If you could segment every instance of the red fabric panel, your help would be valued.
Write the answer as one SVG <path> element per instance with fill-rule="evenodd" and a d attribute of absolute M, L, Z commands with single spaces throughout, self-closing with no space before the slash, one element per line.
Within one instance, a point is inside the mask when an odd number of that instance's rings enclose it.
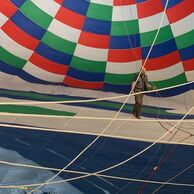
<path fill-rule="evenodd" d="M 137 4 L 138 18 L 142 18 L 154 15 L 163 11 L 164 11 L 164 7 L 161 0 L 150 0 L 140 3 Z"/>
<path fill-rule="evenodd" d="M 168 18 L 170 23 L 173 23 L 189 15 L 194 12 L 194 1 L 192 0 L 185 0 L 181 2 L 173 7 L 172 7 L 166 11 Z"/>
<path fill-rule="evenodd" d="M 110 49 L 108 55 L 108 61 L 111 62 L 123 62 L 136 61 L 141 59 L 141 48 L 135 48 L 133 49 Z"/>
<path fill-rule="evenodd" d="M 93 34 L 95 33 L 86 32 L 82 31 L 80 36 L 79 43 L 83 45 L 89 46 L 97 48 L 108 48 L 109 46 L 110 38 L 111 37 L 107 35 Z"/>
<path fill-rule="evenodd" d="M 103 82 L 89 82 L 75 79 L 67 76 L 66 78 L 65 76 L 64 84 L 74 87 L 82 88 L 93 89 L 102 89 L 104 84 Z"/>
<path fill-rule="evenodd" d="M 53 0 L 60 4 L 62 4 L 64 0 Z"/>
<path fill-rule="evenodd" d="M 68 68 L 69 67 L 61 64 L 59 64 L 57 63 L 49 60 L 36 53 L 34 53 L 31 57 L 29 61 L 38 67 L 47 71 L 58 74 L 62 75 L 66 75 Z"/>
<path fill-rule="evenodd" d="M 136 2 L 136 0 L 114 0 L 113 4 L 114 6 L 123 5 L 129 5 L 137 3 Z"/>
<path fill-rule="evenodd" d="M 169 67 L 180 62 L 181 61 L 180 56 L 178 51 L 174 51 L 176 52 L 173 52 L 167 55 L 160 57 L 149 59 L 147 61 L 145 66 L 147 70 L 157 70 Z M 144 64 L 144 60 L 145 61 L 144 59 L 142 63 Z"/>
<path fill-rule="evenodd" d="M 85 19 L 85 16 L 83 16 L 74 12 L 70 10 L 65 8 L 66 7 L 61 6 L 55 18 L 62 22 L 63 23 L 73 27 L 81 30 Z"/>
<path fill-rule="evenodd" d="M 194 58 L 183 61 L 183 66 L 185 71 L 189 71 L 194 70 L 194 59 L 192 59 Z"/>
<path fill-rule="evenodd" d="M 16 42 L 25 47 L 29 49 L 34 50 L 38 45 L 40 41 L 33 37 L 28 34 L 22 30 L 10 20 L 8 21 L 2 26 L 2 30 L 10 37 Z"/>
<path fill-rule="evenodd" d="M 5 16 L 10 17 L 17 11 L 17 8 L 8 0 L 1 0 L 0 3 L 0 12 L 4 14 Z"/>

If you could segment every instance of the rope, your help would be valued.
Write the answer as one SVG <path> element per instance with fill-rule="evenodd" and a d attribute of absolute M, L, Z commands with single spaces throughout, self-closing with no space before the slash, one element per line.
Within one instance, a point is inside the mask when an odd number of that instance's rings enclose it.
<path fill-rule="evenodd" d="M 161 167 L 170 157 L 173 153 L 178 145 L 177 144 L 173 146 L 163 160 L 162 160 L 160 164 L 154 167 L 152 172 L 149 176 L 147 180 L 149 180 L 159 171 Z M 145 182 L 139 190 L 138 193 L 139 194 L 143 193 L 144 189 L 148 183 L 149 182 Z M 182 141 L 183 141 L 189 137 L 187 137 L 181 140 Z M 178 131 L 177 129 L 176 133 Z"/>
<path fill-rule="evenodd" d="M 160 29 L 161 28 L 164 17 L 165 14 L 164 14 L 167 7 L 168 1 L 170 0 L 167 0 L 164 10 L 161 20 L 160 24 L 155 37 L 149 51 L 147 56 L 142 67 L 143 67 L 140 71 L 140 72 L 135 81 L 134 85 L 133 85 L 131 90 L 129 94 L 126 98 L 123 104 L 115 115 L 114 117 L 99 135 L 85 148 L 70 162 L 63 168 L 63 170 L 70 166 L 72 164 L 87 150 L 94 144 L 109 127 L 114 121 L 115 117 L 116 119 L 117 117 L 121 111 L 128 100 L 130 96 L 129 95 L 133 92 L 135 85 L 136 85 L 139 78 L 148 59 L 153 47 L 156 40 L 158 36 Z M 43 184 L 33 190 L 27 193 L 29 194 L 44 186 L 46 184 L 53 180 L 53 179 L 59 175 L 62 171 L 59 172 L 49 179 Z"/>
<path fill-rule="evenodd" d="M 166 157 L 162 160 L 163 156 L 166 151 L 167 147 L 167 143 L 165 147 L 166 148 L 164 148 L 160 158 L 157 165 L 154 166 L 156 167 L 154 167 L 152 172 L 149 176 L 147 180 L 150 180 L 161 168 L 161 167 L 166 160 L 172 155 L 178 145 L 179 144 L 174 145 L 168 153 Z M 192 135 L 192 134 L 188 132 L 181 129 L 183 124 L 182 122 L 181 124 L 178 128 L 176 127 L 177 130 L 176 131 L 169 140 L 169 142 L 171 142 L 173 138 L 174 138 L 178 131 L 182 131 L 188 134 L 189 136 L 185 138 L 180 141 L 179 142 L 179 143 L 184 141 L 194 135 Z M 140 188 L 138 192 L 138 194 L 144 193 L 143 192 L 145 188 L 148 183 L 149 182 L 145 182 Z M 165 127 L 164 126 L 160 121 L 159 123 L 162 127 L 168 131 L 169 130 Z M 159 96 L 162 96 L 159 94 L 158 92 Z M 188 111 L 187 108 L 186 110 Z M 172 124 L 171 126 L 173 126 Z M 170 133 L 172 133 L 171 131 Z"/>
<path fill-rule="evenodd" d="M 127 95 L 121 95 L 110 97 L 94 99 L 80 100 L 74 100 L 66 101 L 68 100 L 60 101 L 29 101 L 11 102 L 0 102 L 0 105 L 6 105 L 10 104 L 15 105 L 21 104 L 20 105 L 32 104 L 30 105 L 37 104 L 60 104 L 79 103 L 94 102 L 108 100 L 112 100 L 117 99 L 124 98 L 132 96 L 139 94 L 147 94 L 151 93 L 164 91 L 168 90 L 173 89 L 184 86 L 194 83 L 194 81 L 191 81 L 186 83 L 180 84 L 179 84 L 172 86 L 162 88 L 149 91 L 145 91 L 134 93 L 130 93 Z"/>
<path fill-rule="evenodd" d="M 78 155 L 78 157 L 77 157 L 70 163 L 64 168 L 66 168 L 70 165 L 86 150 L 91 146 L 94 142 L 90 143 L 92 144 L 88 144 L 90 145 L 86 147 L 87 149 L 85 149 Z M 107 129 L 117 116 L 120 112 L 120 110 L 124 107 L 122 106 L 121 108 L 110 123 L 105 129 Z M 147 60 L 151 51 L 155 41 L 154 41 L 151 48 L 150 47 L 150 52 L 149 52 L 147 57 L 144 63 L 143 67 L 144 67 Z M 61 173 L 59 172 L 58 174 L 54 176 L 45 183 L 43 183 L 45 184 L 41 186 L 43 186 L 49 183 L 49 181 L 53 179 L 59 174 Z M 129 94 L 128 96 L 123 104 L 124 106 L 127 101 L 129 97 Z M 28 193 L 31 193 L 39 188 L 36 188 L 36 189 Z M 133 158 L 136 156 L 134 154 L 134 157 L 130 157 Z M 157 32 L 159 33 L 159 29 Z M 139 78 L 137 78 L 136 83 L 138 79 Z M 186 117 L 181 118 L 183 119 Z M 155 39 L 157 37 L 156 35 Z M 191 111 L 193 109 L 192 107 Z M 189 113 L 191 112 L 189 111 L 188 111 Z M 160 137 L 163 138 L 163 137 L 164 136 Z M 100 137 L 99 135 L 98 137 Z M 152 143 L 151 145 L 153 145 Z M 139 75 L 140 77 L 140 74 Z M 173 127 L 172 128 L 173 130 Z M 157 144 L 157 141 L 156 142 Z"/>
<path fill-rule="evenodd" d="M 0 112 L 0 115 L 3 116 L 8 116 L 29 117 L 33 117 L 53 118 L 70 119 L 87 120 L 111 120 L 114 118 L 112 117 L 101 117 L 79 116 L 64 116 L 48 115 L 30 114 L 14 113 Z M 132 117 L 128 117 L 130 118 L 115 118 L 115 121 L 122 121 L 139 122 L 169 122 L 173 123 L 178 121 L 180 119 L 142 119 L 136 119 Z M 194 123 L 194 119 L 186 119 L 182 121 L 180 122 L 182 123 Z M 167 128 L 166 128 L 160 123 L 162 127 L 168 130 Z M 32 129 L 34 128 L 32 127 L 31 127 Z M 44 128 L 39 128 L 42 129 Z M 1 123 L 0 125 L 1 127 Z"/>
<path fill-rule="evenodd" d="M 154 184 L 163 184 L 175 186 L 193 187 L 194 187 L 194 184 L 180 183 L 175 182 L 171 182 L 153 181 L 149 181 L 142 179 L 127 178 L 125 177 L 115 176 L 100 174 L 96 174 L 100 177 L 108 178 L 113 179 L 128 181 L 141 182 L 146 182 Z M 17 167 L 33 168 L 37 169 L 46 170 L 55 171 L 59 171 L 62 169 L 46 167 L 31 165 L 29 165 L 17 163 L 8 162 L 4 161 L 0 161 L 1 164 L 9 165 Z M 14 185 L 0 185 L 0 188 L 3 189 L 17 188 L 26 187 L 32 187 L 36 185 L 37 186 L 43 184 L 41 183 L 34 183 L 36 184 L 32 184 Z M 81 171 L 67 170 L 63 170 L 63 172 L 71 173 L 76 174 L 74 173 L 78 174 L 89 175 L 91 174 L 86 172 Z M 175 178 L 178 176 L 176 175 L 177 176 L 173 178 Z M 193 163 L 192 166 L 194 165 Z M 188 171 L 188 166 L 187 169 Z M 51 183 L 54 184 L 56 183 Z"/>
<path fill-rule="evenodd" d="M 58 129 L 43 128 L 39 127 L 35 127 L 19 125 L 7 124 L 0 124 L 0 127 L 17 128 L 24 129 L 29 129 L 43 131 L 57 132 L 64 133 L 78 134 L 93 135 L 99 135 L 98 133 L 86 132 L 75 131 L 65 130 L 65 131 L 61 129 L 58 130 Z M 135 140 L 142 141 L 151 142 L 154 140 L 152 139 L 147 139 L 131 137 L 132 136 L 127 137 L 126 135 L 124 136 L 115 135 L 109 134 L 104 134 L 101 136 L 106 137 L 117 138 L 122 139 Z M 192 145 L 194 144 L 185 143 L 182 145 Z M 166 141 L 160 141 L 160 143 L 169 143 Z M 171 144 L 176 144 L 179 142 L 171 142 Z"/>
<path fill-rule="evenodd" d="M 194 107 L 194 105 L 183 118 L 182 116 L 182 119 L 173 126 L 171 129 L 158 139 L 147 147 L 133 156 L 127 159 L 122 162 L 105 169 L 92 173 L 90 173 L 87 175 L 85 175 L 78 177 L 71 178 L 64 180 L 55 181 L 51 182 L 45 182 L 42 184 L 46 185 L 54 184 L 70 181 L 76 180 L 92 176 L 98 176 L 98 174 L 100 174 L 109 170 L 113 169 L 126 163 L 127 162 L 128 162 L 140 155 L 151 148 L 152 147 L 162 139 L 168 134 L 169 134 L 169 131 L 171 131 L 179 124 L 181 120 L 185 120 L 184 119 L 192 110 L 193 112 Z M 40 183 L 38 184 L 31 184 L 27 186 L 36 186 L 41 185 L 41 186 L 43 185 Z M 183 186 L 183 184 L 179 184 L 179 186 Z M 61 169 L 61 171 L 59 172 L 61 172 L 65 169 Z M 131 179 L 131 181 L 134 181 L 134 179 Z M 190 186 L 194 186 L 192 183 Z M 156 181 L 152 182 L 153 183 Z M 147 182 L 149 182 L 148 180 Z M 25 184 L 24 186 L 26 186 Z M 9 187 L 10 189 L 10 186 Z"/>
<path fill-rule="evenodd" d="M 189 130 L 190 129 L 194 129 L 194 128 L 181 126 L 181 127 L 180 131 L 184 132 L 193 136 L 194 136 L 194 134 L 188 131 L 186 131 L 186 129 Z M 173 125 L 170 123 L 166 123 L 169 124 L 171 126 Z"/>
<path fill-rule="evenodd" d="M 127 28 L 127 24 L 125 20 L 124 19 L 124 15 L 122 11 L 121 11 L 123 22 L 124 20 L 123 25 L 124 26 L 126 33 L 127 31 L 128 36 L 127 36 L 129 44 L 131 44 L 133 48 L 133 45 L 133 44 L 130 38 L 129 32 Z M 138 57 L 135 51 L 133 49 L 132 52 L 134 56 L 134 57 L 136 60 L 136 64 L 138 64 Z M 129 8 L 132 18 L 134 18 L 133 13 L 131 9 L 131 5 L 130 8 L 130 10 Z M 136 48 L 136 39 L 134 39 L 134 45 Z M 120 4 L 122 4 L 121 1 L 123 0 L 120 0 Z M 137 70 L 138 73 L 138 69 L 139 69 L 138 67 L 136 68 Z M 120 5 L 119 8 L 121 7 Z"/>
<path fill-rule="evenodd" d="M 154 194 L 158 191 L 163 187 L 168 184 L 165 184 L 168 183 L 182 174 L 194 166 L 194 164 L 192 164 L 186 168 L 176 175 L 172 177 L 172 178 L 167 181 L 166 182 L 166 183 L 162 184 L 159 188 L 155 190 L 152 194 Z"/>

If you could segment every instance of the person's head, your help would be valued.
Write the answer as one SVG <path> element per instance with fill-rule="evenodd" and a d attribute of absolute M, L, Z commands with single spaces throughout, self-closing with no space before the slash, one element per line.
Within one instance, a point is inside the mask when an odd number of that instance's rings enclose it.
<path fill-rule="evenodd" d="M 145 75 L 146 74 L 146 70 L 145 67 L 142 67 L 141 70 L 141 75 Z"/>

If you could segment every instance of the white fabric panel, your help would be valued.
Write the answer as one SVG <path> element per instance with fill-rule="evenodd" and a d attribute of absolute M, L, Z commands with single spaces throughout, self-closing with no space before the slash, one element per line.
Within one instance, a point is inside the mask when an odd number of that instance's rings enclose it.
<path fill-rule="evenodd" d="M 23 70 L 32 75 L 35 77 L 39 78 L 39 79 L 51 82 L 60 83 L 62 83 L 65 77 L 65 75 L 61 75 L 49 72 L 45 70 L 40 68 L 28 61 L 24 67 Z"/>
<path fill-rule="evenodd" d="M 98 4 L 107 5 L 113 5 L 113 0 L 90 0 L 90 2 Z"/>
<path fill-rule="evenodd" d="M 9 18 L 7 18 L 4 14 L 0 13 L 0 27 L 2 27 Z"/>
<path fill-rule="evenodd" d="M 29 49 L 24 47 L 16 42 L 8 36 L 0 29 L 0 41 L 1 41 L 0 45 L 6 50 L 14 55 L 19 57 L 20 58 L 27 60 L 30 58 L 33 52 L 33 51 Z"/>
<path fill-rule="evenodd" d="M 125 21 L 134 20 L 138 18 L 137 10 L 137 6 L 135 5 L 127 5 L 125 6 L 114 6 L 113 9 L 112 17 L 112 21 Z"/>
<path fill-rule="evenodd" d="M 159 28 L 160 24 L 160 23 L 162 19 L 163 12 L 156 14 L 148 17 L 139 19 L 139 27 L 140 33 L 147 32 L 151 31 L 156 30 Z M 163 20 L 161 27 L 161 28 L 165 26 L 169 25 L 169 22 L 165 13 Z"/>
<path fill-rule="evenodd" d="M 108 62 L 106 66 L 106 73 L 117 74 L 130 74 L 139 72 L 140 69 L 142 65 L 142 60 L 138 60 L 140 61 L 127 62 L 121 63 L 112 62 Z"/>
<path fill-rule="evenodd" d="M 81 32 L 82 31 L 75 28 L 69 26 L 55 19 L 51 22 L 51 23 L 48 29 L 48 31 L 49 31 L 62 38 L 69 41 L 77 43 Z"/>
<path fill-rule="evenodd" d="M 101 49 L 97 48 L 89 47 L 83 45 L 77 44 L 74 54 L 74 55 L 79 57 L 82 58 L 95 61 L 107 61 L 108 53 L 108 49 Z"/>
<path fill-rule="evenodd" d="M 193 13 L 188 16 L 184 18 L 183 19 L 171 24 L 171 28 L 174 35 L 176 37 L 186 33 L 192 30 L 194 30 L 194 13 Z"/>
<path fill-rule="evenodd" d="M 187 71 L 185 72 L 187 80 L 188 81 L 194 81 L 194 70 L 192 71 Z"/>
<path fill-rule="evenodd" d="M 180 62 L 176 64 L 167 68 L 165 68 L 158 70 L 151 71 L 147 71 L 147 73 L 149 80 L 154 81 L 159 81 L 169 79 L 179 75 L 183 73 L 184 71 L 183 67 L 182 62 Z"/>

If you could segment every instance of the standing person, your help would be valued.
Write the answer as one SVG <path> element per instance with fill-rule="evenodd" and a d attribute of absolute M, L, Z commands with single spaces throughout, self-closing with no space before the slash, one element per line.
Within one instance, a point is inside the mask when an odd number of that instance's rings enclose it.
<path fill-rule="evenodd" d="M 132 89 L 133 89 L 132 93 L 142 92 L 150 89 L 156 89 L 155 87 L 150 85 L 148 82 L 148 78 L 146 74 L 146 69 L 144 68 L 142 68 L 141 73 L 139 77 L 139 78 L 138 77 L 139 74 L 137 74 L 134 78 L 133 82 L 132 83 Z M 140 119 L 142 106 L 143 104 L 143 98 L 144 94 L 138 94 L 136 95 L 135 96 L 135 103 L 133 111 L 133 115 L 137 118 Z M 137 78 L 139 79 L 138 80 L 137 79 Z M 136 79 L 137 81 L 137 83 L 136 81 Z M 135 85 L 135 81 L 136 83 Z"/>

